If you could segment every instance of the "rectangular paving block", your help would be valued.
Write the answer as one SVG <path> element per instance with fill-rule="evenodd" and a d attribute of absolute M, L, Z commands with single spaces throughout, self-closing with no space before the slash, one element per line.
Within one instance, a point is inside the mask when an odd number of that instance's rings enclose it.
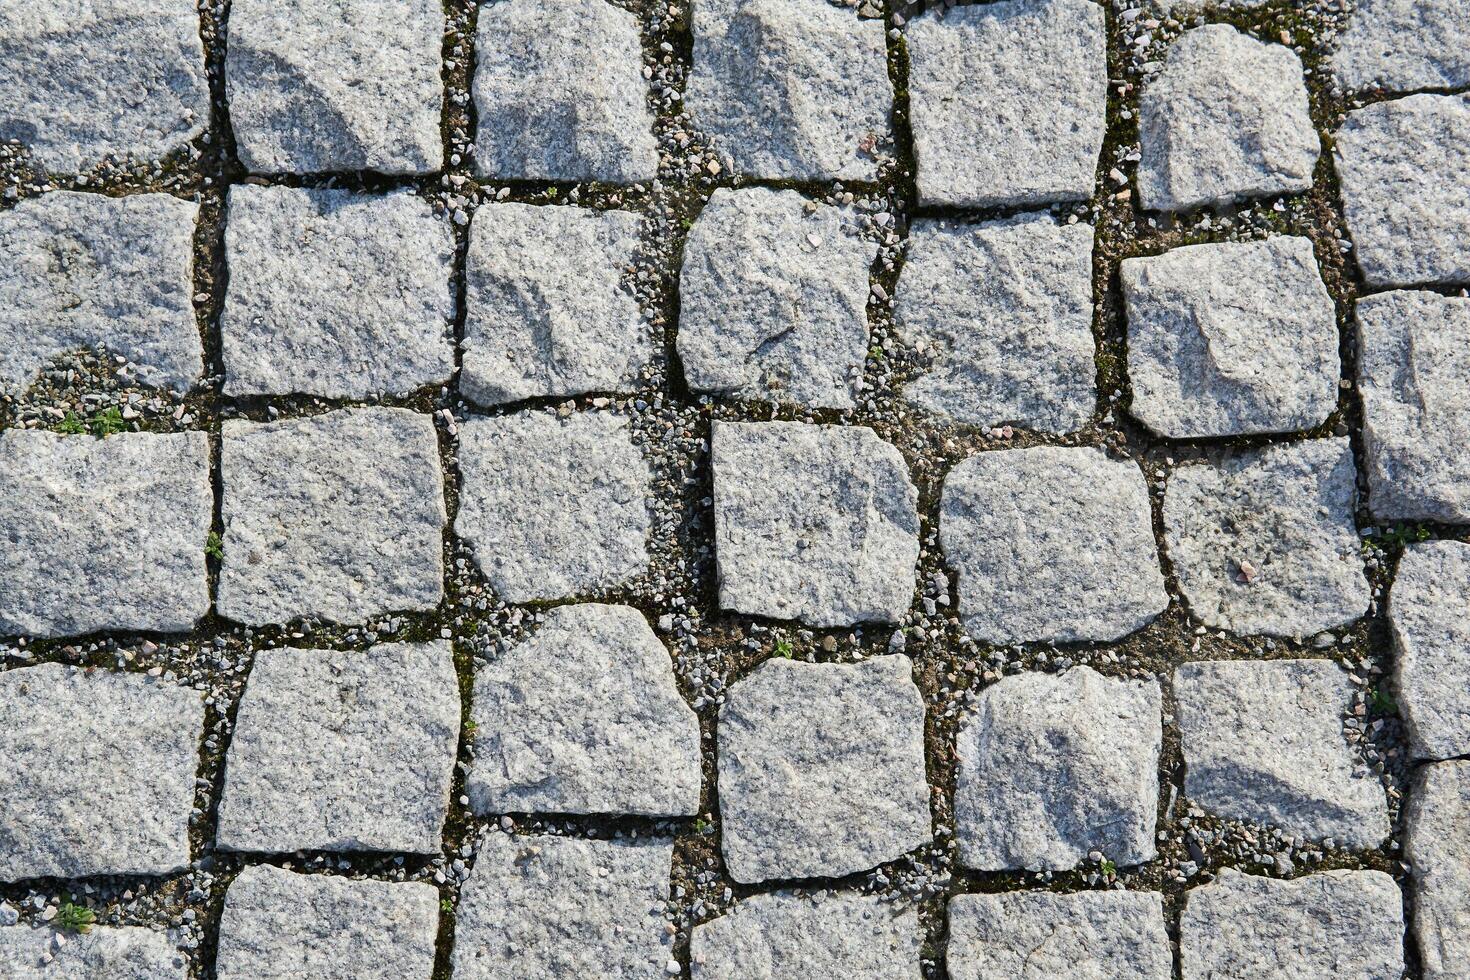
<path fill-rule="evenodd" d="M 782 892 L 752 895 L 721 916 L 695 926 L 690 939 L 691 976 L 696 980 L 749 980 L 753 975 L 776 978 L 841 978 L 845 980 L 920 980 L 920 932 L 916 908 L 901 902 L 890 903 L 871 896 L 842 893 L 809 895 Z"/>
<path fill-rule="evenodd" d="M 1425 980 L 1462 980 L 1470 960 L 1470 761 L 1458 760 L 1422 766 L 1416 775 L 1405 817 L 1405 856 L 1412 873 L 1414 893 L 1413 927 Z"/>
<path fill-rule="evenodd" d="M 1456 541 L 1434 541 L 1408 545 L 1400 556 L 1389 598 L 1389 620 L 1394 641 L 1396 694 L 1415 758 L 1439 759 L 1470 755 L 1470 606 L 1470 544 Z"/>
<path fill-rule="evenodd" d="M 0 928 L 0 973 L 8 980 L 184 980 L 189 974 L 187 957 L 163 931 L 151 928 L 94 926 L 84 933 L 63 934 L 52 928 L 18 925 Z"/>
<path fill-rule="evenodd" d="M 965 894 L 951 899 L 948 906 L 949 931 L 945 959 L 949 980 L 1065 980 L 1082 977 L 1091 980 L 1173 980 L 1173 957 L 1160 894 L 1127 891 L 1083 892 L 1068 894 L 1028 891 L 993 894 Z"/>

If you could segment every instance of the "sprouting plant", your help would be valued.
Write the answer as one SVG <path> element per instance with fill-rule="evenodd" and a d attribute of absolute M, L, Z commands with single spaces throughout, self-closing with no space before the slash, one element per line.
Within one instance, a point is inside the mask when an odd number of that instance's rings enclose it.
<path fill-rule="evenodd" d="M 1402 524 L 1380 529 L 1378 535 L 1363 539 L 1363 551 L 1366 557 L 1371 551 L 1384 551 L 1394 548 L 1401 548 L 1408 544 L 1427 540 L 1430 536 L 1429 530 L 1419 525 Z"/>
<path fill-rule="evenodd" d="M 1374 712 L 1381 715 L 1388 715 L 1396 713 L 1398 709 L 1397 703 L 1390 693 L 1379 687 L 1369 688 L 1367 695 L 1367 699 L 1370 709 Z"/>
<path fill-rule="evenodd" d="M 89 908 L 67 901 L 62 904 L 55 918 L 55 923 L 58 928 L 65 931 L 77 933 L 88 933 L 96 920 L 96 914 Z"/>
<path fill-rule="evenodd" d="M 454 905 L 452 900 L 448 898 L 442 898 L 440 904 L 441 913 L 450 913 L 453 911 Z"/>
<path fill-rule="evenodd" d="M 1115 862 L 1105 857 L 1100 864 L 1101 873 L 1106 877 L 1110 878 L 1116 875 L 1117 869 Z"/>
<path fill-rule="evenodd" d="M 886 356 L 881 346 L 874 345 L 869 349 L 868 354 L 871 359 L 876 360 L 881 360 Z"/>
<path fill-rule="evenodd" d="M 92 418 L 91 425 L 93 434 L 101 439 L 124 431 L 126 424 L 118 407 L 112 406 L 105 410 L 97 413 Z"/>
<path fill-rule="evenodd" d="M 478 730 L 478 724 L 473 720 L 467 720 L 464 725 L 464 730 L 467 738 L 472 739 L 476 737 Z"/>
<path fill-rule="evenodd" d="M 552 187 L 547 190 L 547 196 L 551 199 L 555 199 L 558 195 L 558 188 Z"/>
<path fill-rule="evenodd" d="M 694 829 L 697 834 L 703 835 L 709 832 L 711 825 L 702 817 L 697 817 L 694 822 Z"/>
<path fill-rule="evenodd" d="M 208 533 L 205 548 L 206 554 L 210 557 L 218 561 L 223 561 L 223 556 L 222 537 L 216 532 L 212 531 Z"/>
<path fill-rule="evenodd" d="M 56 430 L 64 434 L 77 435 L 87 432 L 85 422 L 74 412 L 68 411 L 58 425 Z"/>
<path fill-rule="evenodd" d="M 791 660 L 794 650 L 792 642 L 788 639 L 783 638 L 776 641 L 774 645 L 774 652 L 775 656 Z"/>

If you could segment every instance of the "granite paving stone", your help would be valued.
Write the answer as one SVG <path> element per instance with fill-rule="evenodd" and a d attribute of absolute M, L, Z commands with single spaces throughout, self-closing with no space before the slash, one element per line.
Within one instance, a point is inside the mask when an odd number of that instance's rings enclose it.
<path fill-rule="evenodd" d="M 48 663 L 0 672 L 0 719 L 4 719 L 5 747 L 0 760 L 0 882 L 45 877 L 72 878 L 106 874 L 165 875 L 186 867 L 191 859 L 189 830 L 205 715 L 203 698 L 197 691 L 147 675 Z M 99 952 L 82 959 L 108 958 L 109 940 L 100 940 Z"/>
<path fill-rule="evenodd" d="M 1454 541 L 1436 541 L 1407 545 L 1399 559 L 1390 595 L 1389 618 L 1394 644 L 1397 703 L 1409 735 L 1413 754 L 1419 758 L 1439 759 L 1470 755 L 1470 621 L 1465 616 L 1470 607 L 1470 544 Z"/>
<path fill-rule="evenodd" d="M 1458 980 L 1470 960 L 1470 761 L 1458 760 L 1421 766 L 1411 792 L 1405 819 L 1405 857 L 1412 872 L 1414 908 L 1413 929 L 1425 980 Z"/>
<path fill-rule="evenodd" d="M 1082 427 L 1092 415 L 1096 402 L 1092 296 L 1092 227 L 1086 224 L 1058 225 L 1050 216 L 1035 214 L 1001 221 L 967 224 L 925 218 L 914 223 L 896 294 L 894 316 L 901 333 L 930 361 L 924 373 L 904 386 L 904 397 L 916 406 L 958 422 L 989 427 L 1012 424 L 1048 433 L 1065 433 Z"/>
<path fill-rule="evenodd" d="M 63 935 L 53 928 L 18 925 L 0 928 L 0 968 L 8 980 L 184 980 L 188 976 L 187 959 L 163 931 L 139 926 L 94 926 L 85 933 Z"/>
<path fill-rule="evenodd" d="M 1349 15 L 1346 28 L 1338 35 L 1332 65 L 1337 82 L 1346 90 L 1380 89 L 1397 92 L 1470 86 L 1470 3 L 1465 0 L 1357 0 Z"/>
<path fill-rule="evenodd" d="M 720 607 L 740 613 L 799 620 L 817 626 L 841 626 L 867 622 L 896 622 L 912 602 L 919 549 L 917 495 L 900 452 L 868 428 L 783 422 L 735 423 L 716 421 L 712 429 L 714 531 Z"/>
<path fill-rule="evenodd" d="M 923 702 L 906 655 L 887 655 L 852 664 L 768 661 L 732 687 L 718 716 L 718 774 L 723 853 L 728 873 L 739 883 L 822 876 L 835 877 L 865 870 L 898 857 L 932 839 L 928 789 L 925 779 Z"/>

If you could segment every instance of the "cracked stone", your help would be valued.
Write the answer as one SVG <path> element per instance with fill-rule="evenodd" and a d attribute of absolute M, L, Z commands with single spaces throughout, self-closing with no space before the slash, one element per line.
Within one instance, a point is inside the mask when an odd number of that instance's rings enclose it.
<path fill-rule="evenodd" d="M 257 652 L 237 713 L 218 814 L 217 846 L 225 850 L 284 853 L 307 850 L 439 853 L 461 723 L 459 689 L 449 642 L 381 644 L 360 652 L 279 648 Z"/>
<path fill-rule="evenodd" d="M 1305 430 L 1321 424 L 1337 406 L 1339 370 L 1336 308 L 1322 281 L 1309 238 L 1281 236 L 1262 241 L 1203 244 L 1179 248 L 1157 256 L 1122 260 L 1121 275 L 1128 320 L 1128 373 L 1134 391 L 1130 411 L 1156 433 L 1167 438 L 1198 438 Z"/>
<path fill-rule="evenodd" d="M 946 561 L 958 575 L 958 607 L 969 635 L 988 643 L 1111 641 L 1129 634 L 1149 624 L 1169 604 L 1152 529 L 1147 487 L 1136 462 L 1113 459 L 1095 448 L 1038 447 L 979 453 L 956 465 L 945 478 L 940 509 L 940 541 Z"/>
<path fill-rule="evenodd" d="M 679 694 L 670 656 L 639 611 L 625 606 L 590 604 L 553 608 L 532 638 L 476 669 L 474 690 L 475 760 L 465 786 L 476 813 L 534 812 L 658 816 L 695 815 L 699 810 L 702 773 L 699 719 Z"/>
<path fill-rule="evenodd" d="M 714 524 L 720 605 L 724 609 L 823 626 L 842 626 L 865 622 L 897 622 L 912 602 L 919 551 L 917 493 L 900 452 L 868 428 L 783 422 L 735 423 L 714 422 L 712 445 Z"/>
<path fill-rule="evenodd" d="M 471 873 L 462 890 L 457 915 L 454 960 L 455 980 L 489 980 L 512 976 L 520 980 L 564 980 L 571 977 L 598 977 L 610 980 L 645 980 L 663 975 L 672 952 L 665 932 L 664 909 L 669 897 L 673 846 L 666 841 L 598 841 L 546 836 L 515 837 L 492 830 L 483 839 Z"/>
<path fill-rule="evenodd" d="M 8 980 L 186 980 L 188 973 L 186 959 L 164 932 L 148 928 L 94 926 L 84 933 L 61 933 L 51 928 L 19 925 L 0 929 L 0 970 Z"/>
<path fill-rule="evenodd" d="M 1470 3 L 1465 0 L 1357 0 L 1349 15 L 1346 28 L 1338 35 L 1332 66 L 1340 86 L 1349 91 L 1380 89 L 1400 92 L 1421 89 L 1444 89 L 1470 86 Z"/>
<path fill-rule="evenodd" d="M 932 359 L 926 373 L 904 385 L 904 398 L 927 411 L 978 426 L 1013 424 L 1044 432 L 1061 433 L 1081 428 L 1091 416 L 1096 402 L 1092 296 L 1092 227 L 1083 223 L 1061 227 L 1047 214 L 969 225 L 939 220 L 916 220 L 909 239 L 909 251 L 898 281 L 894 315 L 903 337 Z"/>
<path fill-rule="evenodd" d="M 422 386 L 447 382 L 454 368 L 452 329 L 454 302 L 450 286 L 455 240 L 447 221 L 435 216 L 429 202 L 408 192 L 372 195 L 333 190 L 238 185 L 230 190 L 225 246 L 229 277 L 220 323 L 227 396 L 305 394 L 336 398 L 363 398 L 386 393 L 406 396 Z"/>
<path fill-rule="evenodd" d="M 932 839 L 928 789 L 925 773 L 923 699 L 912 679 L 912 664 L 905 655 L 886 655 L 855 663 L 801 663 L 778 659 L 768 661 L 731 688 L 718 716 L 718 774 L 723 854 L 730 876 L 739 882 L 852 874 L 898 858 Z"/>
<path fill-rule="evenodd" d="M 434 609 L 443 597 L 443 527 L 447 520 L 437 438 L 430 417 L 402 409 L 366 407 L 264 424 L 230 419 L 222 424 L 223 550 L 216 607 L 221 616 L 252 625 L 286 622 L 298 618 L 321 618 L 340 623 L 359 623 L 384 612 Z"/>
<path fill-rule="evenodd" d="M 1470 544 L 1452 541 L 1435 541 L 1406 546 L 1398 564 L 1390 596 L 1389 617 L 1396 653 L 1395 687 L 1414 757 L 1436 759 L 1470 755 L 1470 624 L 1465 615 L 1470 606 Z"/>
<path fill-rule="evenodd" d="M 659 160 L 646 84 L 642 76 L 643 56 L 637 17 L 632 12 L 602 0 L 505 0 L 480 6 L 476 44 L 477 64 L 473 87 L 479 117 L 475 157 L 478 174 L 498 180 L 587 181 L 621 184 L 651 181 L 656 177 Z"/>
<path fill-rule="evenodd" d="M 20 395 L 56 355 L 101 346 L 128 359 L 129 371 L 143 383 L 183 393 L 203 375 L 202 347 L 192 304 L 193 233 L 199 207 L 165 194 L 140 194 L 119 198 L 59 191 L 19 202 L 13 209 L 0 213 L 0 394 Z"/>
<path fill-rule="evenodd" d="M 0 717 L 5 720 L 5 747 L 0 762 L 0 882 L 42 877 L 75 878 L 106 874 L 165 875 L 186 867 L 190 861 L 189 819 L 194 805 L 199 742 L 205 719 L 203 699 L 197 691 L 140 674 L 47 664 L 0 672 Z M 98 976 L 84 971 L 74 976 Z"/>
<path fill-rule="evenodd" d="M 908 25 L 906 38 L 910 59 L 909 91 L 919 199 L 922 203 L 976 208 L 1032 205 L 1088 199 L 1093 194 L 1097 164 L 1105 136 L 1107 93 L 1105 17 L 1102 6 L 1089 0 L 1009 0 L 926 13 Z"/>
<path fill-rule="evenodd" d="M 477 564 L 499 597 L 512 603 L 588 596 L 625 587 L 647 571 L 652 474 L 641 450 L 633 443 L 626 419 L 602 412 L 577 413 L 564 420 L 548 413 L 532 411 L 505 417 L 468 419 L 460 425 L 461 503 L 454 531 L 472 547 Z"/>
<path fill-rule="evenodd" d="M 1358 385 L 1364 404 L 1363 432 L 1370 511 L 1382 520 L 1426 520 L 1460 524 L 1470 520 L 1470 455 L 1463 450 L 1470 444 L 1470 299 L 1444 296 L 1426 291 L 1397 291 L 1360 298 L 1356 313 L 1359 343 Z"/>
<path fill-rule="evenodd" d="M 1229 454 L 1219 462 L 1180 466 L 1170 478 L 1163 502 L 1164 540 L 1182 591 L 1192 613 L 1207 625 L 1244 633 L 1295 637 L 1308 636 L 1355 620 L 1366 612 L 1372 595 L 1363 568 L 1354 516 L 1356 473 L 1348 439 L 1327 438 Z"/>
<path fill-rule="evenodd" d="M 694 124 L 709 136 L 715 150 L 731 162 L 736 172 L 759 180 L 870 181 L 877 179 L 880 156 L 873 148 L 889 138 L 892 91 L 882 19 L 861 19 L 855 12 L 821 0 L 702 0 L 692 5 L 693 65 L 686 83 L 685 103 Z"/>
<path fill-rule="evenodd" d="M 1363 849 L 1378 847 L 1390 832 L 1384 787 L 1355 754 L 1343 734 L 1342 718 L 1352 701 L 1353 687 L 1346 673 L 1333 662 L 1320 659 L 1189 663 L 1176 669 L 1174 686 L 1185 766 L 1185 794 L 1190 801 L 1225 818 L 1269 824 L 1291 835 L 1317 840 L 1332 838 L 1347 847 Z"/>
<path fill-rule="evenodd" d="M 1218 206 L 1237 200 L 1309 190 L 1321 143 L 1312 123 L 1301 61 L 1295 53 L 1282 45 L 1262 43 L 1226 24 L 1210 24 L 1188 31 L 1172 44 L 1162 72 L 1142 90 L 1139 113 L 1141 159 L 1136 173 L 1140 203 L 1147 210 L 1182 211 L 1204 206 Z"/>
<path fill-rule="evenodd" d="M 446 21 L 440 0 L 233 0 L 229 13 L 225 86 L 240 161 L 253 173 L 311 173 L 367 170 L 390 175 L 427 173 L 443 167 L 441 127 L 443 89 L 441 60 Z"/>
<path fill-rule="evenodd" d="M 476 403 L 492 406 L 534 397 L 571 397 L 593 392 L 628 393 L 636 389 L 639 374 L 651 360 L 654 338 L 625 279 L 633 266 L 639 243 L 640 218 L 632 212 L 507 204 L 481 207 L 472 222 L 466 272 L 466 317 L 461 392 Z"/>
<path fill-rule="evenodd" d="M 861 385 L 868 338 L 869 269 L 877 255 L 877 243 L 863 240 L 849 211 L 809 201 L 797 192 L 754 188 L 733 190 L 717 189 L 689 232 L 680 279 L 680 312 L 677 348 L 689 388 L 737 398 L 778 401 L 813 407 L 851 409 Z"/>
<path fill-rule="evenodd" d="M 1162 739 L 1161 696 L 1157 682 L 1109 679 L 1086 667 L 1075 667 L 1060 675 L 1025 673 L 1007 677 L 981 691 L 972 714 L 958 734 L 955 814 L 959 861 L 966 867 L 987 871 L 1018 869 L 1072 870 L 1096 850 L 1120 866 L 1138 865 L 1155 857 L 1154 833 L 1158 802 L 1158 762 Z"/>
<path fill-rule="evenodd" d="M 13 428 L 0 433 L 0 539 L 7 543 L 0 551 L 0 634 L 42 637 L 76 636 L 106 630 L 182 633 L 191 629 L 210 610 L 205 550 L 213 509 L 207 434 L 200 432 L 175 434 L 121 433 L 104 439 Z"/>
<path fill-rule="evenodd" d="M 1425 980 L 1455 980 L 1463 975 L 1464 964 L 1470 963 L 1470 762 L 1460 760 L 1421 766 L 1407 804 L 1405 856 L 1412 868 L 1414 896 L 1414 930 Z"/>

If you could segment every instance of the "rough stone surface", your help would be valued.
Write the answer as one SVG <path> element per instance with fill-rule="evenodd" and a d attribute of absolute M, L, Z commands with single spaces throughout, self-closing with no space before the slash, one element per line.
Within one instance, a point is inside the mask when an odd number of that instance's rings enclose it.
<path fill-rule="evenodd" d="M 107 158 L 159 159 L 202 134 L 210 119 L 209 94 L 196 0 L 0 0 L 0 117 L 0 140 L 21 140 L 41 166 L 60 173 L 88 169 Z"/>
<path fill-rule="evenodd" d="M 732 687 L 718 718 L 718 773 L 723 852 L 728 872 L 738 882 L 818 876 L 836 877 L 873 868 L 930 841 L 932 834 L 924 755 L 924 708 L 907 656 L 889 655 L 849 664 L 770 660 Z"/>
<path fill-rule="evenodd" d="M 691 389 L 744 399 L 781 401 L 815 407 L 852 408 L 860 385 L 868 338 L 869 269 L 877 255 L 877 242 L 863 240 L 850 212 L 809 201 L 797 192 L 754 188 L 733 190 L 717 189 L 688 234 L 680 278 L 680 313 L 677 346 L 686 381 Z"/>
<path fill-rule="evenodd" d="M 1264 44 L 1224 24 L 1212 24 L 1188 31 L 1171 46 L 1162 72 L 1142 90 L 1139 107 L 1141 152 L 1137 178 L 1140 205 L 1149 210 L 1179 211 L 1241 199 L 1297 192 L 1310 188 L 1321 142 L 1312 125 L 1301 60 L 1290 49 L 1276 44 Z"/>
<path fill-rule="evenodd" d="M 224 246 L 230 275 L 220 322 L 227 396 L 301 394 L 358 399 L 384 393 L 406 395 L 420 387 L 447 381 L 454 368 L 452 329 L 454 302 L 450 287 L 455 239 L 446 220 L 436 217 L 428 201 L 406 192 L 380 196 L 333 190 L 241 185 L 231 188 Z"/>
<path fill-rule="evenodd" d="M 799 620 L 816 626 L 841 626 L 871 621 L 896 622 L 911 605 L 919 549 L 917 495 L 901 454 L 868 428 L 815 425 L 791 422 L 741 423 L 715 422 L 712 439 L 714 525 L 720 606 L 740 613 Z"/>
<path fill-rule="evenodd" d="M 443 161 L 441 122 L 443 91 L 441 53 L 446 28 L 441 0 L 234 0 L 229 13 L 225 81 L 231 121 L 241 162 L 254 173 L 306 173 L 367 170 L 388 174 L 427 173 L 441 168 Z"/>
<path fill-rule="evenodd" d="M 1060 675 L 1028 673 L 1007 677 L 982 691 L 973 714 L 963 725 L 958 736 L 955 813 L 959 860 L 964 866 L 986 871 L 1017 869 L 1069 870 L 1084 862 L 1093 850 L 1122 866 L 1137 865 L 1155 857 L 1154 833 L 1158 801 L 1158 761 L 1162 740 L 1161 695 L 1157 682 L 1107 679 L 1088 667 L 1075 667 Z"/>
<path fill-rule="evenodd" d="M 553 608 L 532 638 L 477 669 L 474 688 L 475 760 L 465 783 L 472 807 L 479 813 L 531 812 L 692 816 L 699 811 L 702 771 L 698 718 L 678 692 L 670 656 L 639 611 L 625 606 L 590 604 Z"/>
<path fill-rule="evenodd" d="M 1135 462 L 1112 459 L 1095 448 L 1037 447 L 976 454 L 953 468 L 944 481 L 940 512 L 940 542 L 947 562 L 958 576 L 958 606 L 968 632 L 977 639 L 996 644 L 1114 640 L 1144 627 L 1167 607 L 1168 599 L 1152 530 L 1147 487 Z"/>
<path fill-rule="evenodd" d="M 479 567 L 499 596 L 511 603 L 585 596 L 623 587 L 647 571 L 651 472 L 642 452 L 633 443 L 625 420 L 603 412 L 578 413 L 564 420 L 540 411 L 506 417 L 469 419 L 460 426 L 461 504 L 454 531 L 471 545 Z"/>
<path fill-rule="evenodd" d="M 1041 892 L 959 895 L 948 906 L 949 932 L 945 962 L 950 980 L 1172 980 L 1172 955 L 1161 898 L 1157 893 L 1109 891 L 1060 894 Z"/>
<path fill-rule="evenodd" d="M 981 427 L 1014 424 L 1051 434 L 1080 429 L 1092 415 L 1096 401 L 1092 297 L 1092 226 L 1083 223 L 1060 227 L 1047 215 L 1028 215 L 1015 219 L 971 225 L 932 220 L 915 222 L 896 292 L 894 317 L 905 338 L 931 359 L 927 372 L 904 387 L 904 398 L 922 409 Z"/>
<path fill-rule="evenodd" d="M 1315 840 L 1333 838 L 1348 848 L 1378 847 L 1389 832 L 1386 795 L 1376 777 L 1357 759 L 1342 732 L 1342 719 L 1354 693 L 1348 677 L 1334 662 L 1321 660 L 1277 660 L 1273 661 L 1209 661 L 1186 664 L 1175 672 L 1174 691 L 1185 765 L 1185 793 L 1190 801 L 1226 818 L 1255 821 Z"/>
<path fill-rule="evenodd" d="M 882 902 L 874 897 L 842 894 L 828 895 L 820 900 L 795 893 L 756 894 L 740 902 L 730 912 L 693 928 L 690 947 L 691 975 L 696 980 L 796 980 L 800 978 L 842 978 L 846 980 L 920 980 L 920 929 L 915 908 Z"/>
<path fill-rule="evenodd" d="M 843 9 L 824 0 L 701 0 L 693 4 L 693 67 L 687 80 L 685 102 L 695 125 L 704 132 L 737 173 L 764 180 L 876 180 L 879 160 L 875 144 L 889 140 L 892 97 L 882 19 L 860 19 L 852 9 Z"/>
<path fill-rule="evenodd" d="M 643 68 L 643 56 L 637 19 L 632 12 L 603 0 L 501 0 L 480 7 L 477 31 L 477 64 L 473 87 L 478 115 L 476 158 L 479 174 L 499 180 L 593 181 L 620 184 L 651 181 L 657 174 L 658 155 Z"/>
<path fill-rule="evenodd" d="M 103 630 L 143 630 L 174 633 L 190 630 L 210 609 L 205 550 L 213 509 L 207 437 L 202 431 L 171 435 L 125 433 L 98 440 L 89 435 L 65 436 L 34 430 L 10 429 L 0 433 L 0 577 L 0 635 L 47 637 L 81 635 Z"/>
<path fill-rule="evenodd" d="M 1452 541 L 1437 541 L 1406 546 L 1398 564 L 1390 597 L 1389 618 L 1395 645 L 1396 689 L 1399 708 L 1408 729 L 1413 753 L 1417 758 L 1445 758 L 1470 755 L 1470 619 L 1470 544 Z"/>
<path fill-rule="evenodd" d="M 653 351 L 653 335 L 626 280 L 637 251 L 640 217 L 627 211 L 595 211 L 578 208 L 505 204 L 479 208 L 473 221 L 466 270 L 466 323 L 460 387 L 465 396 L 483 405 L 496 405 L 534 397 L 570 397 L 592 392 L 632 392 Z"/>
<path fill-rule="evenodd" d="M 1107 90 L 1105 20 L 1103 6 L 1088 0 L 1009 0 L 924 14 L 907 26 L 906 37 L 910 58 L 909 93 L 920 202 L 970 207 L 1025 206 L 1091 198 L 1098 161 L 1104 139 Z"/>
<path fill-rule="evenodd" d="M 1335 306 L 1323 283 L 1309 238 L 1280 236 L 1261 241 L 1204 244 L 1178 248 L 1158 256 L 1124 259 L 1120 269 L 1128 322 L 1128 372 L 1132 390 L 1131 413 L 1165 438 L 1197 438 L 1304 430 L 1320 425 L 1336 407 L 1340 374 Z"/>
<path fill-rule="evenodd" d="M 1470 762 L 1461 760 L 1422 766 L 1407 805 L 1405 855 L 1412 869 L 1414 888 L 1414 929 L 1425 980 L 1461 980 L 1466 963 L 1470 963 Z"/>
<path fill-rule="evenodd" d="M 1363 431 L 1370 510 L 1382 520 L 1428 520 L 1462 524 L 1470 520 L 1470 433 L 1470 300 L 1423 291 L 1395 291 L 1359 299 L 1356 314 L 1359 342 L 1358 386 L 1364 405 Z"/>
<path fill-rule="evenodd" d="M 1206 624 L 1246 634 L 1306 636 L 1355 620 L 1367 611 L 1371 597 L 1360 554 L 1361 547 L 1354 523 L 1355 471 L 1348 439 L 1332 437 L 1228 455 L 1220 462 L 1180 466 L 1170 478 L 1163 504 L 1165 543 L 1190 611 Z"/>
<path fill-rule="evenodd" d="M 163 932 L 143 927 L 114 927 L 95 926 L 84 934 L 66 934 L 64 945 L 56 946 L 57 930 L 19 925 L 0 928 L 0 971 L 9 980 L 185 980 L 188 974 L 185 958 Z"/>
<path fill-rule="evenodd" d="M 299 874 L 269 866 L 255 866 L 244 869 L 227 888 L 220 926 L 216 970 L 218 980 L 362 980 L 373 977 L 428 980 L 434 968 L 439 896 L 432 884 L 398 883 Z"/>
<path fill-rule="evenodd" d="M 1365 282 L 1371 287 L 1470 283 L 1470 196 L 1464 192 L 1464 175 L 1470 171 L 1470 96 L 1417 95 L 1352 111 L 1335 137 L 1337 171 L 1341 185 L 1343 212 Z"/>
<path fill-rule="evenodd" d="M 361 652 L 280 648 L 258 652 L 238 708 L 218 814 L 217 846 L 228 850 L 284 853 L 307 849 L 342 851 L 359 850 L 439 853 L 461 723 L 459 690 L 449 642 L 438 641 L 426 644 L 382 644 Z"/>
<path fill-rule="evenodd" d="M 1248 875 L 1226 868 L 1214 883 L 1188 891 L 1181 919 L 1182 980 L 1333 978 L 1337 980 L 1398 980 L 1403 974 L 1403 917 L 1401 892 L 1390 875 L 1375 871 L 1329 871 L 1286 881 Z"/>
<path fill-rule="evenodd" d="M 298 617 L 318 617 L 341 623 L 360 622 L 385 611 L 434 609 L 443 595 L 443 527 L 447 520 L 437 440 L 430 417 L 401 409 L 361 408 L 263 424 L 231 419 L 223 424 L 223 555 L 216 606 L 220 615 L 249 625 L 285 622 Z"/>
<path fill-rule="evenodd" d="M 1338 37 L 1332 65 L 1339 84 L 1349 92 L 1376 87 L 1395 92 L 1470 86 L 1470 3 L 1465 0 L 1359 0 L 1353 6 L 1345 29 Z"/>
<path fill-rule="evenodd" d="M 455 980 L 496 980 L 513 975 L 518 980 L 562 980 L 573 977 L 601 977 L 610 980 L 643 980 L 663 976 L 671 954 L 662 919 L 670 888 L 672 844 L 658 841 L 598 841 L 553 837 L 514 837 L 491 830 L 483 840 L 457 910 L 454 962 Z"/>
<path fill-rule="evenodd" d="M 202 348 L 192 303 L 192 248 L 197 206 L 163 194 L 140 194 L 119 198 L 60 191 L 21 201 L 11 210 L 0 213 L 0 394 L 18 395 L 33 383 L 50 360 L 60 354 L 101 346 L 128 359 L 130 372 L 146 384 L 184 392 L 203 374 Z"/>
<path fill-rule="evenodd" d="M 0 672 L 0 718 L 4 718 L 4 750 L 0 758 L 0 882 L 47 876 L 71 878 L 102 874 L 166 874 L 184 867 L 190 862 L 189 819 L 194 802 L 198 747 L 205 718 L 202 697 L 195 691 L 143 675 L 45 664 Z"/>

